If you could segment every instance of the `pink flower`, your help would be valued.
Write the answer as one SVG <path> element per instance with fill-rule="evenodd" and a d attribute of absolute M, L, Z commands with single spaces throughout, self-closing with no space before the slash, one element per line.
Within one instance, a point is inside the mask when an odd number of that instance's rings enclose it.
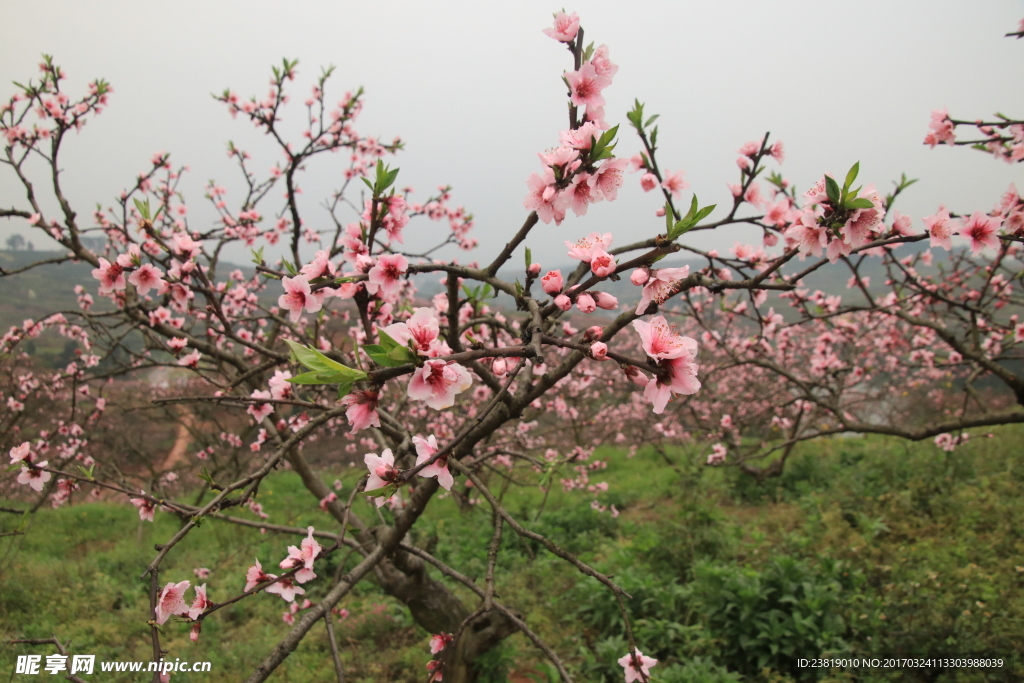
<path fill-rule="evenodd" d="M 400 254 L 385 254 L 380 256 L 376 264 L 368 273 L 369 278 L 366 284 L 367 291 L 372 294 L 380 293 L 381 298 L 390 299 L 397 295 L 400 287 L 400 279 L 408 271 L 408 263 L 406 257 Z"/>
<path fill-rule="evenodd" d="M 206 584 L 195 587 L 195 597 L 187 613 L 190 619 L 195 620 L 213 604 L 208 600 L 206 592 L 207 592 Z"/>
<path fill-rule="evenodd" d="M 437 459 L 434 463 L 420 470 L 419 475 L 423 477 L 437 477 L 438 484 L 447 490 L 451 490 L 454 480 L 448 468 L 448 461 L 446 456 Z M 417 465 L 427 461 L 438 449 L 435 436 L 431 435 L 426 439 L 416 436 L 412 439 L 417 452 Z"/>
<path fill-rule="evenodd" d="M 607 344 L 598 341 L 593 343 L 590 347 L 590 354 L 595 360 L 602 361 L 607 360 L 608 352 Z"/>
<path fill-rule="evenodd" d="M 783 163 L 785 155 L 782 141 L 776 141 L 768 151 L 768 154 L 774 158 L 779 164 Z"/>
<path fill-rule="evenodd" d="M 682 357 L 663 361 L 660 365 L 662 372 L 646 384 L 644 395 L 645 399 L 652 403 L 654 414 L 661 414 L 672 394 L 690 395 L 696 393 L 702 385 L 696 377 L 698 367 L 691 357 Z"/>
<path fill-rule="evenodd" d="M 390 449 L 384 449 L 379 457 L 376 453 L 366 453 L 363 460 L 369 471 L 369 476 L 364 491 L 371 491 L 383 488 L 398 481 L 399 472 L 394 466 L 394 457 Z M 385 497 L 378 497 L 374 499 L 377 507 L 381 507 L 385 501 Z"/>
<path fill-rule="evenodd" d="M 986 216 L 980 212 L 975 212 L 963 225 L 960 230 L 960 234 L 970 239 L 972 253 L 976 254 L 985 248 L 996 249 L 999 245 L 999 240 L 996 234 L 1001 226 L 1002 220 L 998 218 Z"/>
<path fill-rule="evenodd" d="M 659 184 L 657 177 L 652 173 L 648 172 L 643 175 L 640 179 L 641 188 L 642 188 L 644 192 L 649 192 L 655 189 Z"/>
<path fill-rule="evenodd" d="M 892 229 L 894 234 L 905 236 L 913 235 L 912 220 L 910 216 L 904 215 L 894 209 L 893 214 L 893 224 Z"/>
<path fill-rule="evenodd" d="M 614 238 L 610 232 L 603 235 L 596 233 L 592 233 L 585 238 L 580 239 L 575 245 L 567 241 L 565 243 L 569 250 L 568 255 L 572 258 L 580 260 L 584 262 L 590 263 L 596 251 L 603 253 L 610 246 Z"/>
<path fill-rule="evenodd" d="M 574 177 L 565 192 L 570 201 L 570 207 L 577 216 L 582 216 L 586 214 L 590 203 L 595 203 L 601 200 L 601 193 L 595 189 L 591 181 L 592 177 L 590 174 L 581 172 Z"/>
<path fill-rule="evenodd" d="M 472 378 L 468 371 L 460 365 L 443 361 L 431 360 L 425 362 L 423 366 L 414 371 L 408 385 L 407 392 L 410 399 L 424 402 L 432 408 L 439 410 L 450 407 L 454 404 L 455 396 L 470 387 L 472 383 Z"/>
<path fill-rule="evenodd" d="M 292 602 L 297 595 L 305 594 L 305 590 L 294 583 L 291 579 L 286 578 L 278 581 L 266 588 L 266 592 L 280 595 L 286 602 Z"/>
<path fill-rule="evenodd" d="M 681 191 L 689 187 L 689 183 L 685 180 L 683 171 L 677 171 L 675 172 L 666 172 L 665 177 L 662 183 L 662 187 L 667 190 L 677 199 L 681 196 Z"/>
<path fill-rule="evenodd" d="M 788 241 L 793 239 L 801 254 L 819 256 L 828 242 L 828 232 L 826 228 L 818 225 L 816 216 L 810 211 L 803 211 L 794 224 L 785 230 L 784 234 Z"/>
<path fill-rule="evenodd" d="M 614 273 L 617 265 L 615 259 L 602 249 L 596 248 L 592 251 L 590 263 L 592 272 L 599 277 L 606 277 Z"/>
<path fill-rule="evenodd" d="M 657 664 L 659 660 L 643 655 L 639 649 L 635 649 L 635 653 L 629 653 L 618 660 L 618 664 L 624 668 L 625 674 L 625 683 L 633 683 L 637 681 L 649 681 L 650 673 L 649 669 Z"/>
<path fill-rule="evenodd" d="M 384 332 L 400 344 L 407 346 L 411 341 L 419 353 L 427 356 L 434 357 L 447 354 L 450 350 L 445 342 L 439 339 L 440 328 L 438 320 L 431 309 L 422 307 L 416 309 L 411 317 L 405 322 L 395 323 L 384 328 Z"/>
<path fill-rule="evenodd" d="M 555 16 L 554 27 L 542 30 L 545 34 L 554 39 L 564 43 L 572 42 L 575 38 L 579 28 L 580 21 L 578 16 L 575 12 L 568 16 L 563 12 L 558 12 Z"/>
<path fill-rule="evenodd" d="M 298 321 L 304 309 L 310 313 L 314 313 L 320 310 L 322 305 L 321 300 L 312 294 L 309 283 L 305 276 L 298 275 L 293 278 L 283 277 L 282 282 L 286 293 L 279 297 L 278 304 L 281 308 L 289 310 L 292 323 Z"/>
<path fill-rule="evenodd" d="M 154 518 L 155 505 L 150 500 L 141 498 L 131 498 L 130 503 L 137 507 L 138 513 L 141 520 L 153 522 Z"/>
<path fill-rule="evenodd" d="M 110 263 L 104 258 L 99 258 L 99 268 L 92 270 L 92 276 L 100 282 L 99 294 L 104 295 L 109 294 L 115 291 L 121 291 L 125 290 L 126 286 L 123 267 L 117 263 Z"/>
<path fill-rule="evenodd" d="M 665 268 L 649 271 L 649 276 L 643 288 L 640 301 L 635 311 L 636 315 L 642 315 L 652 301 L 659 305 L 669 298 L 680 281 L 689 275 L 689 265 L 677 268 Z"/>
<path fill-rule="evenodd" d="M 157 268 L 150 264 L 144 264 L 129 276 L 128 281 L 136 287 L 139 295 L 145 296 L 150 289 L 159 289 L 164 283 L 161 272 Z"/>
<path fill-rule="evenodd" d="M 335 268 L 329 259 L 329 252 L 325 250 L 318 250 L 315 255 L 314 260 L 300 268 L 300 274 L 310 281 L 314 280 L 320 277 L 333 276 L 335 272 Z"/>
<path fill-rule="evenodd" d="M 602 107 L 606 103 L 600 92 L 610 84 L 610 79 L 599 75 L 591 63 L 586 63 L 577 71 L 565 73 L 565 77 L 570 89 L 570 100 L 575 106 Z"/>
<path fill-rule="evenodd" d="M 21 444 L 10 449 L 9 454 L 11 459 L 10 464 L 15 464 L 22 461 L 32 462 L 33 458 L 30 442 L 26 441 Z"/>
<path fill-rule="evenodd" d="M 783 227 L 789 222 L 791 213 L 788 200 L 784 198 L 775 204 L 766 204 L 765 211 L 764 221 L 779 227 Z"/>
<path fill-rule="evenodd" d="M 327 512 L 331 503 L 337 501 L 338 497 L 336 493 L 332 491 L 326 496 L 319 501 L 319 506 L 322 511 Z"/>
<path fill-rule="evenodd" d="M 317 577 L 313 570 L 314 560 L 323 549 L 313 537 L 314 527 L 308 526 L 308 537 L 302 541 L 299 548 L 288 546 L 288 556 L 278 565 L 283 569 L 288 570 L 302 566 L 293 576 L 298 583 L 305 583 Z"/>
<path fill-rule="evenodd" d="M 727 449 L 722 443 L 717 443 L 712 446 L 713 453 L 708 456 L 707 461 L 707 465 L 717 465 L 726 461 Z"/>
<path fill-rule="evenodd" d="M 933 148 L 938 144 L 944 143 L 952 145 L 955 141 L 955 126 L 949 118 L 947 110 L 944 108 L 934 110 L 931 115 L 931 119 L 929 125 L 929 131 L 926 135 L 924 142 Z"/>
<path fill-rule="evenodd" d="M 568 195 L 557 188 L 555 184 L 555 178 L 551 168 L 546 168 L 542 174 L 532 173 L 527 181 L 529 191 L 527 197 L 524 201 L 524 207 L 537 213 L 539 219 L 545 223 L 550 223 L 553 219 L 557 226 L 564 218 L 570 201 Z"/>
<path fill-rule="evenodd" d="M 377 392 L 370 390 L 354 390 L 341 399 L 341 403 L 347 407 L 346 416 L 352 428 L 350 432 L 352 434 L 371 426 L 380 428 L 380 420 L 376 409 L 379 397 Z"/>
<path fill-rule="evenodd" d="M 431 654 L 437 654 L 446 648 L 453 641 L 453 637 L 451 634 L 441 633 L 432 635 L 430 641 L 430 650 Z"/>
<path fill-rule="evenodd" d="M 694 357 L 697 351 L 697 342 L 691 338 L 680 335 L 675 329 L 671 327 L 663 316 L 656 316 L 649 321 L 635 320 L 632 324 L 640 335 L 642 348 L 649 357 L 655 360 L 675 359 L 685 356 Z"/>
<path fill-rule="evenodd" d="M 211 570 L 207 568 L 195 568 L 193 571 L 197 578 L 204 580 L 210 576 Z"/>
<path fill-rule="evenodd" d="M 23 467 L 17 478 L 18 483 L 24 485 L 28 485 L 37 492 L 42 492 L 45 484 L 52 479 L 52 473 L 39 469 L 48 465 L 47 461 L 43 461 L 32 464 L 28 467 Z"/>
<path fill-rule="evenodd" d="M 265 582 L 276 578 L 276 575 L 268 574 L 264 572 L 258 559 L 255 559 L 255 564 L 247 570 L 246 579 L 247 581 L 243 592 L 248 592 L 258 585 Z"/>
<path fill-rule="evenodd" d="M 629 162 L 625 159 L 621 158 L 607 159 L 597 170 L 592 180 L 593 185 L 599 192 L 601 196 L 608 201 L 615 201 L 617 197 L 617 191 L 622 186 L 623 180 L 623 173 Z"/>
<path fill-rule="evenodd" d="M 160 592 L 155 609 L 156 615 L 156 623 L 161 626 L 172 616 L 176 615 L 187 616 L 188 612 L 184 602 L 184 595 L 190 586 L 190 582 L 186 580 L 176 584 L 172 582 L 168 583 Z"/>
<path fill-rule="evenodd" d="M 195 350 L 191 353 L 186 355 L 179 359 L 178 365 L 183 367 L 198 368 L 198 365 L 201 358 L 201 353 L 197 350 Z"/>
<path fill-rule="evenodd" d="M 562 290 L 564 283 L 560 270 L 552 270 L 547 272 L 543 278 L 541 278 L 541 285 L 544 292 L 550 295 L 558 294 Z"/>
<path fill-rule="evenodd" d="M 249 405 L 246 412 L 251 415 L 256 422 L 259 423 L 273 412 L 273 405 L 265 403 L 258 404 L 254 403 Z M 258 399 L 270 399 L 272 394 L 268 391 L 258 390 L 254 390 L 251 395 L 251 398 Z"/>
<path fill-rule="evenodd" d="M 959 229 L 958 223 L 950 217 L 948 210 L 941 206 L 939 210 L 935 215 L 923 218 L 927 230 L 930 236 L 930 247 L 942 247 L 948 251 L 952 249 L 951 239 L 952 235 L 957 233 Z"/>

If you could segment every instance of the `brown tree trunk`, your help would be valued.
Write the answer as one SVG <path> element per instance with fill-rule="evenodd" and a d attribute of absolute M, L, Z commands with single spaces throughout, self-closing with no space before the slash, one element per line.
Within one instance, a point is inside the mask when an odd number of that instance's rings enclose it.
<path fill-rule="evenodd" d="M 416 622 L 432 633 L 455 633 L 471 612 L 445 585 L 427 575 L 425 563 L 417 557 L 398 550 L 391 558 L 388 567 L 382 567 L 383 585 L 386 592 L 406 604 Z M 517 627 L 503 614 L 495 610 L 478 616 L 466 625 L 458 642 L 452 644 L 453 651 L 444 658 L 443 680 L 447 683 L 474 683 L 478 676 L 474 662 L 516 631 Z"/>

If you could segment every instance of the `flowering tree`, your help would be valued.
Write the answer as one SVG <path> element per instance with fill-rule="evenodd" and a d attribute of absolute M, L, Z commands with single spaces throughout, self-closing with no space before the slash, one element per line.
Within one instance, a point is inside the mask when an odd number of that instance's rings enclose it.
<path fill-rule="evenodd" d="M 147 521 L 162 513 L 181 517 L 181 529 L 161 544 L 143 574 L 149 578 L 153 659 L 165 656 L 160 633 L 176 620 L 187 623 L 194 641 L 222 607 L 271 592 L 289 603 L 289 629 L 247 680 L 264 681 L 321 620 L 333 640 L 331 610 L 359 582 L 372 576 L 431 633 L 429 680 L 473 681 L 473 660 L 519 630 L 571 681 L 563 661 L 495 591 L 497 559 L 504 533 L 531 539 L 612 593 L 622 608 L 629 649 L 619 661 L 627 681 L 648 681 L 655 662 L 633 638 L 622 589 L 612 580 L 529 527 L 504 507 L 497 487 L 505 470 L 537 471 L 545 486 L 559 467 L 571 468 L 562 485 L 600 493 L 609 485 L 588 479 L 601 465 L 588 460 L 595 440 L 629 441 L 624 425 L 658 419 L 663 435 L 715 431 L 738 448 L 747 419 L 781 429 L 783 445 L 839 430 L 886 431 L 876 417 L 896 381 L 949 402 L 939 382 L 959 378 L 973 402 L 911 438 L 1019 420 L 1021 413 L 973 389 L 985 372 L 997 376 L 1021 398 L 1024 389 L 1003 361 L 1019 348 L 1024 327 L 995 313 L 1016 300 L 1022 200 L 1014 194 L 994 217 L 978 213 L 963 222 L 940 210 L 920 235 L 890 206 L 907 181 L 885 199 L 870 185 L 856 188 L 857 166 L 840 182 L 827 174 L 800 198 L 776 170 L 760 185 L 766 166 L 783 162 L 783 145 L 766 137 L 739 150 L 740 181 L 724 209 L 683 201 L 684 173 L 660 166 L 656 121 L 638 101 L 626 119 L 641 141 L 633 158 L 616 157 L 620 127 L 605 119 L 603 92 L 617 73 L 606 46 L 587 45 L 577 16 L 559 13 L 546 33 L 569 50 L 573 68 L 565 73 L 570 123 L 527 181 L 524 222 L 490 262 L 462 265 L 444 250 L 474 248 L 472 216 L 451 203 L 450 187 L 422 199 L 397 185 L 399 171 L 384 161 L 402 147 L 363 136 L 356 130 L 363 92 L 347 92 L 333 108 L 325 94 L 332 71 L 323 71 L 304 101 L 302 139 L 288 140 L 281 125 L 297 63 L 284 60 L 264 97 L 217 96 L 231 115 L 249 121 L 282 155 L 268 174 L 256 172 L 246 151 L 230 146 L 247 188 L 237 200 L 212 181 L 205 192 L 219 218 L 211 228 L 194 226 L 178 187 L 184 170 L 160 152 L 112 205 L 83 221 L 64 196 L 58 157 L 66 138 L 106 107 L 112 88 L 96 80 L 80 98 L 66 93 L 64 71 L 46 56 L 38 82 L 29 82 L 0 108 L 5 164 L 25 189 L 24 206 L 0 210 L 0 216 L 25 221 L 57 242 L 67 255 L 25 267 L 79 260 L 91 264 L 94 281 L 77 287 L 79 308 L 14 327 L 0 339 L 6 412 L 0 427 L 13 467 L 8 485 L 39 504 L 64 504 L 81 488 L 116 496 Z M 130 475 L 98 457 L 89 440 L 108 418 L 108 379 L 172 370 L 192 374 L 179 396 L 160 390 L 152 400 L 183 429 L 221 419 L 190 471 L 203 493 L 197 501 L 183 501 L 165 467 Z M 642 189 L 658 193 L 665 231 L 626 245 L 613 234 L 565 235 L 575 270 L 564 273 L 534 263 L 528 245 L 532 230 L 615 198 L 629 171 L 637 172 Z M 244 525 L 293 535 L 302 540 L 224 585 L 197 585 L 162 572 L 163 561 L 203 522 Z M 468 495 L 490 508 L 493 530 L 483 586 L 408 541 L 408 534 L 440 489 Z M 285 466 L 295 471 L 325 514 L 321 528 L 296 529 L 267 520 L 258 499 L 263 478 Z M 328 152 L 343 153 L 345 181 L 327 201 L 327 217 L 304 218 L 297 199 L 306 162 Z M 366 476 L 345 496 L 321 481 L 303 450 L 317 439 L 334 441 L 366 462 Z M 81 345 L 79 358 L 54 374 L 31 368 L 21 344 L 48 329 Z M 687 233 L 740 225 L 761 229 L 763 246 L 740 245 L 728 257 L 687 244 Z M 819 268 L 848 268 L 865 303 L 846 304 L 800 285 Z M 930 251 L 897 260 L 893 248 L 927 239 L 944 246 L 956 231 L 971 238 L 972 254 L 954 253 L 948 269 L 932 273 Z M 414 221 L 439 223 L 437 245 L 419 254 L 404 248 L 404 235 Z M 346 547 L 360 558 L 344 575 L 318 576 L 318 562 Z M 224 250 L 241 243 L 253 250 L 255 271 L 224 266 Z M 441 277 L 445 290 L 428 301 L 416 297 L 414 276 Z M 885 269 L 889 293 L 874 291 L 862 269 L 871 258 Z M 608 286 L 626 276 L 636 288 L 634 300 L 622 307 Z M 472 591 L 479 603 L 468 605 L 429 569 Z M 329 585 L 319 603 L 299 602 L 311 580 Z M 679 251 L 701 258 L 701 265 L 658 266 Z M 498 293 L 515 303 L 515 311 L 497 311 L 487 302 Z M 266 245 L 283 247 L 284 256 L 272 263 L 263 257 Z M 34 179 L 28 160 L 44 162 L 48 175 Z M 569 316 L 592 316 L 594 323 L 579 331 Z M 763 306 L 791 304 L 790 319 Z M 672 415 L 694 419 L 678 430 L 667 421 Z M 567 421 L 580 426 L 568 444 L 563 427 Z M 520 247 L 526 254 L 521 271 L 511 264 Z M 106 240 L 98 251 L 87 246 L 99 234 Z M 713 457 L 725 460 L 730 447 L 719 445 Z M 779 376 L 786 388 L 764 388 Z"/>

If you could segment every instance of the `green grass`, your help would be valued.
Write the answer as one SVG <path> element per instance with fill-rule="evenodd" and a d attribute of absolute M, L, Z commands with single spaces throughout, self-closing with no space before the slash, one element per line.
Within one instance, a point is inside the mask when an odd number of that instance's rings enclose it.
<path fill-rule="evenodd" d="M 503 502 L 520 519 L 620 581 L 633 596 L 630 607 L 642 650 L 659 658 L 656 681 L 814 680 L 789 668 L 787 651 L 816 647 L 868 652 L 1017 654 L 1017 677 L 1024 673 L 1024 472 L 1020 451 L 1024 430 L 1006 427 L 990 440 L 979 434 L 951 455 L 928 443 L 914 444 L 879 438 L 834 439 L 805 445 L 790 458 L 783 476 L 760 486 L 734 470 L 700 467 L 704 449 L 674 453 L 675 467 L 647 447 L 631 459 L 612 447 L 597 450 L 609 467 L 590 476 L 612 486 L 599 500 L 623 511 L 619 519 L 589 509 L 590 495 L 553 488 L 539 517 L 542 491 L 510 484 Z M 73 651 L 98 655 L 100 659 L 141 660 L 149 658 L 148 583 L 139 578 L 154 549 L 177 530 L 177 519 L 158 511 L 155 523 L 142 523 L 129 505 L 103 502 L 40 510 L 22 536 L 0 539 L 0 638 L 71 638 Z M 621 621 L 607 593 L 535 544 L 505 530 L 497 593 L 561 653 L 583 681 L 622 680 L 614 660 L 624 653 Z M 428 634 L 413 623 L 402 606 L 365 581 L 340 603 L 352 616 L 338 623 L 338 636 L 349 681 L 416 681 L 424 679 Z M 229 607 L 206 621 L 199 643 L 188 642 L 188 623 L 169 621 L 161 631 L 172 658 L 213 662 L 212 673 L 191 676 L 206 681 L 239 680 L 290 628 L 280 619 L 287 605 L 275 595 L 259 595 Z M 164 564 L 161 581 L 195 580 L 192 569 L 207 566 L 210 599 L 218 602 L 239 593 L 254 556 L 270 571 L 298 539 L 209 520 L 177 547 Z M 469 576 L 483 579 L 491 530 L 487 502 L 462 510 L 451 496 L 433 501 L 411 539 Z M 259 497 L 274 524 L 333 528 L 292 472 L 281 472 L 266 481 Z M 325 632 L 317 626 L 273 677 L 279 681 L 321 681 L 333 675 Z M 544 661 L 524 637 L 516 634 L 488 658 L 486 680 L 507 680 L 508 671 L 542 673 Z M 309 599 L 320 600 L 339 557 L 317 562 L 318 579 L 305 585 Z M 346 493 L 362 472 L 351 468 L 322 474 L 326 483 L 342 477 Z M 0 663 L 6 664 L 29 648 L 0 645 Z M 875 680 L 927 680 L 908 673 L 892 672 Z M 962 672 L 928 680 L 983 680 Z M 18 521 L 7 514 L 0 521 L 0 531 L 12 530 Z M 472 606 L 476 600 L 458 585 L 453 589 Z M 365 519 L 375 516 L 368 503 L 358 503 Z M 819 680 L 846 680 L 838 673 Z M 535 474 L 516 474 L 527 483 Z"/>

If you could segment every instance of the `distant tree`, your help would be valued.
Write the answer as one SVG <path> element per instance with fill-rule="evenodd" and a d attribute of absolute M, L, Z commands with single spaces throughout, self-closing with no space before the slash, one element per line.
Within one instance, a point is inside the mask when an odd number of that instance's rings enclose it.
<path fill-rule="evenodd" d="M 16 251 L 21 249 L 24 247 L 25 241 L 24 237 L 19 232 L 7 237 L 6 244 L 9 250 Z"/>

